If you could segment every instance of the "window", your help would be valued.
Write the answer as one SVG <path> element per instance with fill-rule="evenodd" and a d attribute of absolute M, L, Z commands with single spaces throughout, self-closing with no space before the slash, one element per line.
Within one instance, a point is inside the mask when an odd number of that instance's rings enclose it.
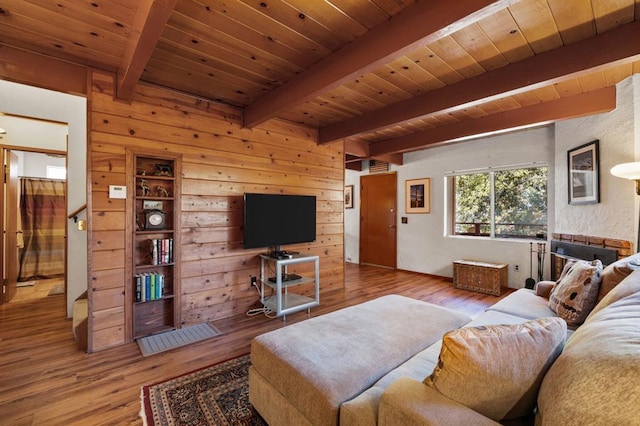
<path fill-rule="evenodd" d="M 500 238 L 527 238 L 546 237 L 547 231 L 547 166 L 533 166 L 526 168 L 518 168 L 477 172 L 452 176 L 453 182 L 454 209 L 453 216 L 453 235 L 482 236 Z"/>
<path fill-rule="evenodd" d="M 47 165 L 46 168 L 46 177 L 50 179 L 62 179 L 62 180 L 66 179 L 66 168 L 62 166 L 57 166 Z"/>

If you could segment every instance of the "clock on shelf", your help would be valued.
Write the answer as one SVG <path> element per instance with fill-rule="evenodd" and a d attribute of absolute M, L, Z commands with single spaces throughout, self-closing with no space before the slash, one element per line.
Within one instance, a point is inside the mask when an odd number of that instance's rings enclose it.
<path fill-rule="evenodd" d="M 144 229 L 147 230 L 161 229 L 165 229 L 166 225 L 166 220 L 165 213 L 160 210 L 154 209 L 152 210 L 145 211 L 145 225 Z"/>
<path fill-rule="evenodd" d="M 175 329 L 181 327 L 181 265 L 174 260 L 180 259 L 180 231 L 174 227 L 181 223 L 181 155 L 163 152 L 151 153 L 136 152 L 127 148 L 127 184 L 137 189 L 130 194 L 126 204 L 127 216 L 132 223 L 128 224 L 127 243 L 125 250 L 125 257 L 130 260 L 127 269 L 129 284 L 125 288 L 125 308 L 129 315 L 131 325 L 124 335 L 129 341 Z"/>

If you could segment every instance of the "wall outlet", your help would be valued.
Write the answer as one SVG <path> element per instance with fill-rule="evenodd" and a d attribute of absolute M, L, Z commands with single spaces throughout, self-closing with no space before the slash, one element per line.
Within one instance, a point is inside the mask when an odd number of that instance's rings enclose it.
<path fill-rule="evenodd" d="M 514 269 L 515 271 L 519 271 L 519 265 L 514 265 Z"/>
<path fill-rule="evenodd" d="M 250 283 L 250 287 L 252 287 L 256 285 L 257 285 L 257 278 L 255 276 L 251 276 Z"/>

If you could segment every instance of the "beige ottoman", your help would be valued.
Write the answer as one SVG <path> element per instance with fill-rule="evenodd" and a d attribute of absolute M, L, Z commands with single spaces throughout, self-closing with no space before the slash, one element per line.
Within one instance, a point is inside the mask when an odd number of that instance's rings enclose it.
<path fill-rule="evenodd" d="M 441 338 L 447 331 L 457 328 L 472 320 L 464 314 L 425 302 L 397 295 L 391 295 L 300 322 L 257 337 L 252 341 L 251 352 L 252 366 L 249 371 L 249 385 L 250 401 L 270 425 L 338 425 L 340 405 L 363 392 L 388 372 Z"/>

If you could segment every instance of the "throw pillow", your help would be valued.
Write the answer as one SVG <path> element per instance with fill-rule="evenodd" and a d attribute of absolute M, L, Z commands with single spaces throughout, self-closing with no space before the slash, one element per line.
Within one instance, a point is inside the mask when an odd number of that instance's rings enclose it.
<path fill-rule="evenodd" d="M 551 292 L 557 283 L 564 278 L 564 277 L 573 265 L 578 260 L 574 259 L 570 259 L 565 261 L 564 265 L 558 280 L 554 281 L 539 281 L 536 285 L 535 289 L 536 291 L 536 295 L 544 298 L 549 299 Z"/>
<path fill-rule="evenodd" d="M 563 268 L 559 277 L 556 281 L 556 283 L 557 283 L 564 278 L 570 269 L 578 260 L 579 259 L 567 259 L 564 264 Z"/>
<path fill-rule="evenodd" d="M 626 278 L 612 289 L 596 306 L 591 312 L 585 323 L 598 312 L 619 301 L 635 293 L 640 293 L 640 270 L 633 272 Z"/>
<path fill-rule="evenodd" d="M 581 260 L 574 263 L 567 272 L 565 276 L 559 281 L 552 291 L 549 298 L 548 306 L 571 326 L 576 326 L 582 324 L 596 303 L 602 275 L 602 262 L 597 259 L 591 262 Z"/>
<path fill-rule="evenodd" d="M 640 269 L 640 253 L 621 259 L 609 265 L 603 270 L 601 286 L 597 299 L 598 303 L 610 291 L 633 271 Z"/>
<path fill-rule="evenodd" d="M 529 321 L 521 324 L 509 325 L 494 325 L 462 328 L 449 332 L 443 337 L 442 346 L 438 363 L 432 374 L 424 380 L 425 384 L 435 389 L 444 395 L 496 421 L 512 419 L 530 415 L 534 409 L 539 386 L 547 370 L 563 349 L 566 336 L 566 322 L 560 318 L 553 317 Z"/>

